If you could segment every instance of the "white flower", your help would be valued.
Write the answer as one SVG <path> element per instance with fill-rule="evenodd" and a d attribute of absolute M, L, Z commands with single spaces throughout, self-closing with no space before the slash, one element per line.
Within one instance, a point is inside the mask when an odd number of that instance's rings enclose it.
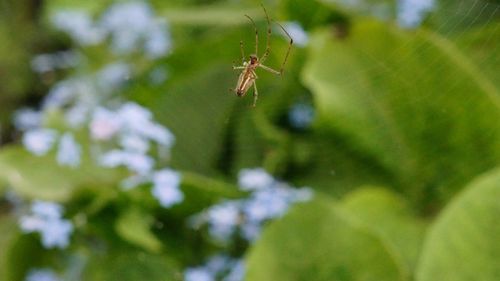
<path fill-rule="evenodd" d="M 216 205 L 210 208 L 207 213 L 208 215 L 209 231 L 212 236 L 221 241 L 227 241 L 234 231 L 240 221 L 240 212 L 238 203 L 229 201 L 218 205 Z"/>
<path fill-rule="evenodd" d="M 107 110 L 108 109 L 102 107 L 98 107 L 94 112 L 90 124 L 90 133 L 92 138 L 96 140 L 108 140 L 112 138 L 120 129 L 122 125 L 122 121 L 120 120 L 120 116 L 111 111 Z"/>
<path fill-rule="evenodd" d="M 62 249 L 67 247 L 69 243 L 69 237 L 73 230 L 73 226 L 69 220 L 62 219 L 62 206 L 52 202 L 36 201 L 32 204 L 31 210 L 32 215 L 22 216 L 19 223 L 22 231 L 27 233 L 36 232 L 40 233 L 43 247 L 47 248 L 53 248 L 57 247 Z"/>
<path fill-rule="evenodd" d="M 270 175 L 262 168 L 256 168 L 254 169 L 243 169 L 239 172 L 238 179 L 238 184 L 242 190 L 253 190 L 262 189 L 268 187 L 274 183 L 274 178 Z"/>
<path fill-rule="evenodd" d="M 169 169 L 165 169 L 157 172 L 153 175 L 153 184 L 152 195 L 159 201 L 162 206 L 166 208 L 170 207 L 175 204 L 182 202 L 184 198 L 184 196 L 179 187 L 181 180 L 181 175 L 177 172 Z"/>
<path fill-rule="evenodd" d="M 307 33 L 298 22 L 285 22 L 283 26 L 292 38 L 294 43 L 298 46 L 302 47 L 306 46 L 309 40 L 309 37 Z"/>
<path fill-rule="evenodd" d="M 79 144 L 75 140 L 72 134 L 67 132 L 61 138 L 57 155 L 57 160 L 59 164 L 63 166 L 76 167 L 80 165 L 81 148 Z"/>
<path fill-rule="evenodd" d="M 289 112 L 288 117 L 289 121 L 293 127 L 297 128 L 302 129 L 309 127 L 312 122 L 314 118 L 314 108 L 311 106 L 306 104 L 298 103 L 294 105 L 293 105 Z"/>
<path fill-rule="evenodd" d="M 72 38 L 75 41 L 82 45 L 94 45 L 100 43 L 104 38 L 105 33 L 101 30 L 94 26 L 92 19 L 89 14 L 83 11 L 71 10 L 60 10 L 53 16 L 52 21 L 55 27 L 69 34 Z"/>
<path fill-rule="evenodd" d="M 34 269 L 30 270 L 25 280 L 26 281 L 60 281 L 59 277 L 58 277 L 54 271 L 50 269 L 45 268 L 43 269 Z"/>
<path fill-rule="evenodd" d="M 105 167 L 114 168 L 120 166 L 125 166 L 130 170 L 142 175 L 146 174 L 152 170 L 154 164 L 154 160 L 149 156 L 142 153 L 124 151 L 122 150 L 113 150 L 102 155 L 100 160 L 100 164 Z"/>
<path fill-rule="evenodd" d="M 215 277 L 208 269 L 201 267 L 198 267 L 194 268 L 189 268 L 185 271 L 184 276 L 184 280 L 187 281 L 215 281 Z"/>
<path fill-rule="evenodd" d="M 14 126 L 19 130 L 25 130 L 34 129 L 40 126 L 42 122 L 42 114 L 38 111 L 36 111 L 32 109 L 26 108 L 25 108 L 17 110 L 14 114 Z"/>
<path fill-rule="evenodd" d="M 70 80 L 64 80 L 59 82 L 52 87 L 43 102 L 43 108 L 56 108 L 61 107 L 65 105 L 75 97 L 77 93 L 77 90 L 74 81 Z"/>
<path fill-rule="evenodd" d="M 57 134 L 55 130 L 47 129 L 35 129 L 26 132 L 23 137 L 23 144 L 27 150 L 38 156 L 45 155 L 52 147 L 56 139 Z"/>
<path fill-rule="evenodd" d="M 434 4 L 434 0 L 399 0 L 397 8 L 397 19 L 400 26 L 408 28 L 412 28 L 416 27 L 420 24 L 425 13 L 429 11 L 433 8 Z"/>

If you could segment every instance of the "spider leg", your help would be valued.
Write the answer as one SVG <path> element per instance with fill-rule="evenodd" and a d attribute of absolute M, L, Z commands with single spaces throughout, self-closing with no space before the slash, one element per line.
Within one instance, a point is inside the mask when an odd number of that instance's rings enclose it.
<path fill-rule="evenodd" d="M 233 66 L 233 70 L 241 70 L 246 68 L 246 66 Z"/>
<path fill-rule="evenodd" d="M 286 63 L 293 44 L 293 40 L 289 33 L 288 33 L 282 25 L 275 21 L 275 22 L 283 31 L 289 39 L 290 39 L 289 44 L 285 58 L 279 70 L 280 74 L 282 74 L 284 70 L 284 67 Z"/>
<path fill-rule="evenodd" d="M 271 47 L 270 49 L 270 44 L 271 28 L 270 20 L 266 10 L 262 3 L 261 4 L 261 5 L 263 9 L 266 16 L 267 24 L 267 34 L 266 43 L 266 47 L 264 55 L 260 58 L 260 61 L 263 62 L 266 60 L 270 53 Z"/>
<path fill-rule="evenodd" d="M 242 64 L 245 60 L 244 51 L 243 45 L 243 41 L 240 40 L 240 48 L 241 54 Z"/>
<path fill-rule="evenodd" d="M 253 84 L 254 88 L 254 92 L 253 97 L 254 95 L 253 103 L 252 107 L 256 107 L 256 103 L 258 98 L 258 92 L 256 84 L 256 81 L 254 81 Z"/>
<path fill-rule="evenodd" d="M 254 21 L 250 16 L 246 15 L 245 15 L 252 23 L 254 27 L 255 31 L 255 54 L 257 57 L 258 53 L 258 30 L 256 25 Z"/>
<path fill-rule="evenodd" d="M 282 73 L 282 71 L 278 71 L 271 68 L 267 66 L 260 64 L 259 63 L 259 67 L 267 71 L 277 75 L 281 75 Z"/>

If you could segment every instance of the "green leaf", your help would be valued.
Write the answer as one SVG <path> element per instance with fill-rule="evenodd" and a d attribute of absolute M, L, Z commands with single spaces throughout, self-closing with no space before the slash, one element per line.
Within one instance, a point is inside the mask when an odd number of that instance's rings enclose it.
<path fill-rule="evenodd" d="M 461 194 L 457 195 L 438 217 L 427 236 L 417 272 L 417 281 L 451 280 L 458 281 L 472 280 L 491 281 L 500 280 L 500 225 L 498 221 L 500 214 L 500 167 L 477 178 L 465 188 Z"/>
<path fill-rule="evenodd" d="M 17 192 L 22 195 L 33 198 L 58 201 L 60 202 L 69 200 L 72 195 L 78 188 L 86 186 L 97 186 L 116 185 L 121 173 L 119 171 L 111 169 L 104 169 L 93 164 L 90 159 L 84 159 L 78 168 L 61 167 L 56 161 L 55 156 L 51 154 L 41 157 L 34 156 L 23 148 L 19 146 L 9 146 L 0 150 L 0 181 L 7 181 L 10 186 Z"/>
<path fill-rule="evenodd" d="M 317 200 L 304 205 L 296 205 L 284 218 L 270 224 L 265 230 L 260 240 L 251 248 L 247 261 L 248 267 L 247 280 L 251 281 L 256 280 L 262 281 L 271 280 L 366 280 L 405 280 L 403 270 L 400 265 L 400 261 L 393 255 L 380 237 L 354 220 L 339 207 L 331 203 Z"/>
<path fill-rule="evenodd" d="M 146 280 L 155 281 L 174 280 L 181 280 L 181 274 L 175 265 L 168 257 L 127 248 L 121 249 L 111 249 L 105 253 L 93 253 L 88 264 L 84 270 L 82 280 L 95 281 L 121 280 L 125 281 Z"/>
<path fill-rule="evenodd" d="M 26 273 L 31 269 L 45 267 L 54 262 L 54 258 L 51 255 L 54 251 L 48 251 L 42 247 L 38 235 L 33 234 L 29 235 L 17 233 L 17 235 L 13 236 L 8 246 L 2 249 L 5 255 L 5 280 L 10 281 L 18 281 L 25 280 Z"/>
<path fill-rule="evenodd" d="M 487 25 L 469 29 L 453 38 L 457 45 L 463 53 L 467 54 L 468 57 L 477 64 L 482 74 L 495 83 L 497 89 L 500 89 L 500 75 L 498 75 L 498 70 L 500 63 L 500 58 L 497 47 L 500 45 L 500 38 L 498 30 L 500 29 L 500 24 L 498 21 Z"/>
<path fill-rule="evenodd" d="M 353 25 L 350 37 L 343 40 L 335 40 L 329 30 L 321 30 L 311 37 L 310 59 L 303 71 L 303 81 L 313 91 L 316 107 L 318 111 L 316 129 L 336 137 L 340 136 L 354 151 L 360 152 L 377 161 L 366 165 L 382 165 L 395 179 L 388 184 L 409 193 L 417 200 L 447 199 L 455 192 L 459 185 L 481 172 L 495 166 L 500 158 L 500 123 L 491 120 L 500 120 L 500 93 L 491 81 L 481 75 L 477 67 L 449 41 L 435 33 L 422 30 L 417 33 L 407 33 L 377 22 L 365 21 Z"/>
<path fill-rule="evenodd" d="M 8 267 L 7 267 L 9 259 L 8 252 L 4 249 L 8 249 L 10 245 L 14 239 L 15 235 L 17 232 L 17 227 L 16 222 L 13 217 L 4 214 L 0 214 L 0 249 L 2 249 L 0 252 L 0 280 L 8 280 L 7 275 L 9 271 Z"/>
<path fill-rule="evenodd" d="M 432 15 L 429 20 L 434 29 L 443 34 L 455 34 L 460 35 L 463 31 L 465 29 L 471 28 L 471 26 L 482 26 L 495 21 L 498 20 L 498 2 L 487 0 L 463 0 L 459 1 L 453 0 L 441 0 L 436 2 Z"/>
<path fill-rule="evenodd" d="M 410 208 L 407 202 L 401 197 L 387 189 L 375 187 L 364 187 L 347 195 L 342 201 L 342 205 L 347 211 L 381 236 L 385 242 L 397 256 L 405 260 L 407 273 L 410 274 L 414 271 L 421 248 L 424 235 L 425 226 L 423 222 L 419 220 Z"/>
<path fill-rule="evenodd" d="M 161 243 L 150 230 L 153 219 L 150 214 L 136 207 L 130 207 L 125 210 L 116 221 L 115 228 L 118 234 L 124 239 L 151 252 L 155 252 L 156 253 L 160 251 L 162 247 Z"/>

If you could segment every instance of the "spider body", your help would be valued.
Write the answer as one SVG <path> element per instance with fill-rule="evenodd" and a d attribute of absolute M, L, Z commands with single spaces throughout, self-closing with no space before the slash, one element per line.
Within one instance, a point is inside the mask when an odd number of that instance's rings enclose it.
<path fill-rule="evenodd" d="M 243 97 L 252 86 L 255 85 L 255 81 L 257 78 L 257 76 L 255 72 L 256 68 L 259 66 L 258 57 L 255 55 L 251 55 L 248 62 L 243 62 L 243 66 L 244 68 L 242 72 L 239 76 L 237 84 L 237 87 L 235 88 L 237 96 L 242 97 Z"/>
<path fill-rule="evenodd" d="M 243 70 L 239 76 L 237 84 L 234 91 L 239 98 L 245 96 L 249 89 L 253 86 L 254 88 L 254 96 L 253 107 L 255 107 L 258 96 L 256 81 L 257 77 L 255 69 L 260 68 L 277 75 L 282 75 L 283 73 L 284 67 L 291 49 L 293 41 L 288 33 L 281 25 L 277 23 L 290 40 L 288 49 L 283 62 L 279 71 L 273 69 L 262 64 L 269 55 L 271 50 L 269 42 L 271 33 L 270 20 L 263 5 L 262 7 L 266 16 L 268 29 L 267 30 L 266 51 L 260 59 L 258 56 L 258 30 L 254 21 L 248 15 L 244 15 L 251 21 L 255 30 L 255 54 L 250 55 L 248 61 L 245 61 L 244 57 L 243 42 L 240 41 L 240 46 L 242 62 L 242 66 L 233 66 L 233 69 L 238 70 Z"/>

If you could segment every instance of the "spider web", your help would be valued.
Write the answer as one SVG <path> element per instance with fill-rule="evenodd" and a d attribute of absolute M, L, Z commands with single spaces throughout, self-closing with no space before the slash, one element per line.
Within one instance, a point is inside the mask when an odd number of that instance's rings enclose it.
<path fill-rule="evenodd" d="M 297 48 L 293 50 L 288 64 L 285 69 L 285 78 L 281 79 L 263 71 L 258 72 L 259 99 L 255 110 L 250 107 L 252 101 L 251 92 L 242 100 L 223 92 L 217 93 L 209 88 L 185 98 L 183 103 L 166 108 L 179 107 L 171 113 L 160 113 L 168 121 L 177 119 L 176 114 L 186 114 L 195 118 L 215 118 L 209 122 L 202 122 L 206 128 L 174 126 L 174 132 L 178 134 L 177 153 L 174 148 L 174 166 L 190 169 L 209 175 L 235 177 L 240 168 L 263 166 L 274 174 L 302 185 L 308 185 L 337 195 L 363 184 L 377 184 L 392 185 L 404 190 L 404 183 L 395 178 L 374 156 L 358 150 L 343 135 L 326 134 L 316 126 L 319 111 L 315 111 L 316 118 L 309 129 L 295 128 L 288 118 L 289 110 L 296 103 L 316 105 L 316 97 L 303 82 L 301 67 L 312 53 L 306 49 Z M 387 64 L 384 60 L 371 56 L 374 62 L 364 69 L 346 70 L 345 81 L 340 86 L 344 89 L 354 87 L 358 77 L 377 70 L 379 76 L 398 81 L 400 74 L 411 70 L 416 55 L 423 54 L 435 47 L 436 41 L 420 40 L 415 43 L 413 34 L 430 32 L 453 46 L 451 51 L 457 51 L 480 71 L 480 81 L 488 80 L 490 84 L 499 84 L 495 79 L 498 73 L 497 47 L 494 42 L 498 34 L 499 3 L 463 0 L 454 8 L 430 14 L 424 22 L 436 23 L 433 31 L 429 28 L 401 31 L 409 34 L 402 39 L 402 45 L 411 48 L 414 52 L 404 53 L 406 48 L 388 49 L 392 57 L 399 57 L 396 65 Z M 435 93 L 430 81 L 405 80 L 392 92 L 415 87 L 421 96 L 411 98 L 410 102 L 417 106 L 428 101 Z M 273 35 L 270 66 L 280 66 L 280 56 L 286 48 L 286 42 Z M 287 162 L 292 158 L 298 158 L 312 151 L 315 171 Z M 181 136 L 193 136 L 190 131 L 215 130 L 220 136 L 213 139 L 191 137 L 187 140 Z M 253 49 L 253 28 L 249 24 L 240 32 L 246 32 L 244 43 L 247 54 Z M 437 55 L 424 58 L 428 69 L 443 69 L 441 58 Z M 216 71 L 208 76 L 224 81 L 232 88 L 238 74 L 220 79 L 221 73 Z M 239 58 L 238 39 L 235 35 L 232 54 L 222 54 L 230 59 Z M 481 34 L 483 31 L 490 34 L 487 39 L 475 40 L 472 34 Z M 465 104 L 475 101 L 474 92 L 470 97 L 457 102 Z M 188 109 L 190 103 L 195 106 L 203 103 L 204 110 Z M 264 26 L 260 25 L 260 44 L 264 41 Z M 211 157 L 210 165 L 202 161 L 203 157 Z M 444 127 L 444 120 L 433 120 Z M 279 92 L 288 91 L 290 98 Z M 467 182 L 451 182 L 463 186 Z M 445 95 L 455 95 L 450 89 Z M 492 131 L 484 134 L 495 136 Z M 229 66 L 220 63 L 220 68 Z M 219 103 L 226 103 L 225 107 L 221 107 Z M 216 164 L 215 169 L 207 167 Z M 194 87 L 185 87 L 195 91 Z M 489 98 L 498 100 L 498 96 Z M 327 161 L 318 158 L 333 159 Z M 362 175 L 356 180 L 356 174 Z M 373 176 L 374 171 L 380 175 Z"/>

